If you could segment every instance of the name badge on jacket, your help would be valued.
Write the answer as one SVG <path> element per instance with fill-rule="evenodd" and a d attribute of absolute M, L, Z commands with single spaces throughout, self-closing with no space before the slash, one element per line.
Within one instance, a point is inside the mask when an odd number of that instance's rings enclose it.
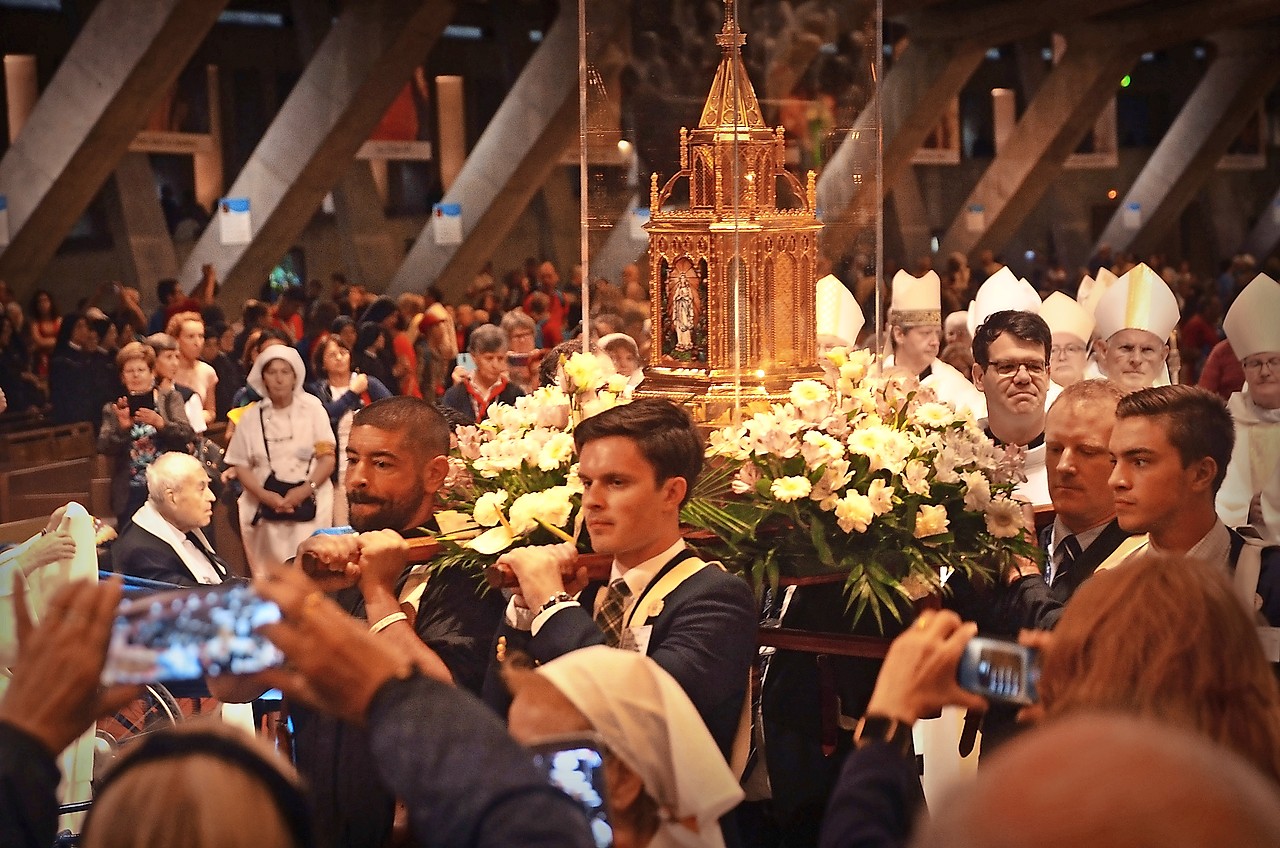
<path fill-rule="evenodd" d="M 652 625 L 638 625 L 627 628 L 623 633 L 619 648 L 636 652 L 646 656 L 652 633 Z"/>

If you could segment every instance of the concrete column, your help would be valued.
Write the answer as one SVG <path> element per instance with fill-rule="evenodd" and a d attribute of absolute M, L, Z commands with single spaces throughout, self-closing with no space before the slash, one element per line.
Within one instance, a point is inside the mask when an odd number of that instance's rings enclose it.
<path fill-rule="evenodd" d="M 916 260 L 930 255 L 932 234 L 928 212 L 920 188 L 919 182 L 913 168 L 907 167 L 893 186 L 891 207 L 894 211 L 894 220 L 900 236 L 902 248 L 901 258 L 905 267 L 913 267 Z M 886 229 L 891 222 L 885 221 Z"/>
<path fill-rule="evenodd" d="M 1259 213 L 1258 218 L 1240 248 L 1240 252 L 1250 254 L 1260 259 L 1270 255 L 1280 243 L 1280 188 Z"/>
<path fill-rule="evenodd" d="M 1242 128 L 1280 76 L 1280 67 L 1272 28 L 1218 34 L 1213 38 L 1219 53 L 1133 184 L 1096 244 L 1108 243 L 1117 251 L 1130 251 L 1143 255 L 1149 252 L 1177 221 Z M 1137 226 L 1133 226 L 1132 213 L 1125 215 L 1136 203 L 1139 208 Z"/>
<path fill-rule="evenodd" d="M 345 272 L 350 280 L 377 290 L 382 290 L 392 278 L 405 253 L 384 213 L 384 202 L 375 182 L 370 162 L 356 159 L 350 165 L 340 182 L 333 190 L 335 214 Z"/>
<path fill-rule="evenodd" d="M 461 204 L 464 242 L 460 245 L 437 245 L 433 221 L 424 228 L 388 289 L 393 294 L 421 287 L 427 281 L 435 281 L 449 298 L 461 293 L 509 232 L 534 195 L 558 165 L 564 149 L 578 139 L 578 53 L 576 4 L 562 4 L 561 11 L 474 148 L 443 202 Z M 586 0 L 594 38 L 588 43 L 589 61 L 595 61 L 624 31 L 629 5 L 615 0 Z"/>
<path fill-rule="evenodd" d="M 456 3 L 451 0 L 374 0 L 347 4 L 229 191 L 228 196 L 249 198 L 253 235 L 249 245 L 222 245 L 218 224 L 208 227 L 184 264 L 181 280 L 194 284 L 204 263 L 214 264 L 223 285 L 223 296 L 231 303 L 253 295 L 266 275 L 295 241 L 327 194 L 349 168 L 354 155 L 453 16 Z"/>
<path fill-rule="evenodd" d="M 894 185 L 950 100 L 956 97 L 984 57 L 985 49 L 1134 5 L 1137 0 L 1075 0 L 1069 4 L 1052 0 L 1010 0 L 986 5 L 977 13 L 970 9 L 951 11 L 946 4 L 921 9 L 908 21 L 911 43 L 886 74 L 878 91 L 818 179 L 818 205 L 824 225 L 823 251 L 833 259 L 845 251 L 875 212 L 884 195 Z M 880 129 L 883 154 L 881 180 L 869 173 L 867 152 L 876 150 L 876 130 Z M 882 128 L 875 125 L 876 102 L 882 103 Z M 1246 3 L 1251 0 L 1218 0 L 1224 4 Z"/>
<path fill-rule="evenodd" d="M 4 70 L 7 110 L 7 119 L 10 143 L 15 141 L 30 115 L 38 99 L 37 68 L 35 55 L 4 55 Z"/>
<path fill-rule="evenodd" d="M 0 254 L 0 278 L 7 280 L 21 298 L 29 290 L 74 224 L 125 153 L 134 136 L 169 89 L 226 4 L 226 0 L 104 0 L 95 7 L 19 135 L 0 163 L 0 193 L 8 197 L 11 242 Z"/>
<path fill-rule="evenodd" d="M 179 267 L 173 244 L 159 201 L 154 174 L 151 168 L 148 155 L 144 153 L 126 153 L 116 168 L 108 205 L 108 219 L 116 251 L 127 274 L 127 284 L 134 286 L 149 300 L 154 300 L 155 283 L 160 279 L 178 277 Z"/>
<path fill-rule="evenodd" d="M 467 157 L 465 131 L 464 82 L 461 76 L 437 76 L 436 81 L 436 95 L 438 118 L 438 135 L 437 156 L 439 163 L 442 186 L 446 192 L 451 188 L 462 168 Z"/>
<path fill-rule="evenodd" d="M 219 68 L 215 65 L 207 65 L 206 70 L 207 100 L 209 104 L 209 133 L 212 140 L 211 150 L 195 153 L 193 159 L 195 190 L 196 199 L 207 210 L 214 211 L 217 200 L 221 197 L 224 184 L 224 166 L 222 152 L 221 95 L 219 80 Z"/>

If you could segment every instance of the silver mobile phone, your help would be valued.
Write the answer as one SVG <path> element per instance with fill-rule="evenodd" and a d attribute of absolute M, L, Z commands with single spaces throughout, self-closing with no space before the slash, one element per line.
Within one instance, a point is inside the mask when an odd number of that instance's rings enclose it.
<path fill-rule="evenodd" d="M 1037 703 L 1040 672 L 1039 651 L 1008 641 L 975 636 L 967 645 L 957 670 L 957 679 L 961 687 L 989 699 L 1022 705 Z"/>

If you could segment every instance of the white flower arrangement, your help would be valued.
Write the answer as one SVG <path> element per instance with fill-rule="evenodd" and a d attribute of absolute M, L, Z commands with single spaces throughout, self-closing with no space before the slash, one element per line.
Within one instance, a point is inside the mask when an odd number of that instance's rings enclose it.
<path fill-rule="evenodd" d="M 465 518 L 471 532 L 453 533 L 447 547 L 453 559 L 481 565 L 512 546 L 574 540 L 576 517 L 580 509 L 582 488 L 577 476 L 573 428 L 584 419 L 627 401 L 626 380 L 615 373 L 608 358 L 578 351 L 561 361 L 559 385 L 540 388 L 518 399 L 514 405 L 493 403 L 486 419 L 480 425 L 458 428 L 455 464 L 463 466 L 449 479 L 442 493 L 445 504 Z"/>
<path fill-rule="evenodd" d="M 1034 556 L 1034 545 L 1025 537 L 1022 505 L 1010 497 L 1022 474 L 1022 452 L 996 446 L 971 419 L 936 401 L 912 377 L 880 376 L 871 352 L 838 348 L 827 355 L 825 382 L 804 379 L 792 385 L 788 403 L 774 404 L 711 434 L 707 451 L 711 466 L 733 477 L 720 494 L 695 498 L 686 509 L 684 519 L 714 533 L 725 546 L 727 558 L 747 563 L 758 583 L 777 583 L 781 576 L 845 575 L 846 590 L 857 618 L 869 607 L 880 624 L 885 611 L 900 620 L 902 602 L 912 596 L 905 583 L 942 591 L 941 571 L 951 567 L 971 577 L 1001 571 L 1015 555 Z"/>

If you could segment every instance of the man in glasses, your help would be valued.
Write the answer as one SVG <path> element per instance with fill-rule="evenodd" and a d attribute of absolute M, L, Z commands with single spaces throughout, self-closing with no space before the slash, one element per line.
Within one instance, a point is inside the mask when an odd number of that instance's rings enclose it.
<path fill-rule="evenodd" d="M 1044 319 L 1034 313 L 1015 310 L 1004 310 L 992 314 L 976 329 L 973 342 L 973 382 L 985 396 L 987 409 L 986 432 L 996 443 L 1023 446 L 1026 450 L 1026 481 L 1018 486 L 1017 493 L 1039 507 L 1050 503 L 1045 465 L 1044 431 L 1046 399 L 1049 386 L 1049 360 L 1052 343 L 1051 331 Z"/>
<path fill-rule="evenodd" d="M 1223 326 L 1232 348 L 1240 358 L 1245 377 L 1244 390 L 1233 394 L 1227 404 L 1235 424 L 1236 443 L 1216 503 L 1217 512 L 1226 525 L 1238 528 L 1250 526 L 1263 538 L 1280 542 L 1280 503 L 1260 494 L 1280 470 L 1280 284 L 1261 273 L 1237 297 L 1228 313 Z"/>
<path fill-rule="evenodd" d="M 1176 299 L 1166 283 L 1145 264 L 1139 264 L 1121 277 L 1100 296 L 1094 314 L 1098 338 L 1096 344 L 1101 373 L 1128 392 L 1170 383 L 1166 364 L 1170 351 L 1168 340 L 1178 323 L 1180 315 Z"/>
<path fill-rule="evenodd" d="M 1095 321 L 1092 315 L 1074 299 L 1061 292 L 1054 292 L 1042 303 L 1039 314 L 1048 325 L 1052 334 L 1052 343 L 1050 359 L 1050 406 L 1061 390 L 1084 379 L 1087 365 L 1088 343 L 1093 333 Z"/>

